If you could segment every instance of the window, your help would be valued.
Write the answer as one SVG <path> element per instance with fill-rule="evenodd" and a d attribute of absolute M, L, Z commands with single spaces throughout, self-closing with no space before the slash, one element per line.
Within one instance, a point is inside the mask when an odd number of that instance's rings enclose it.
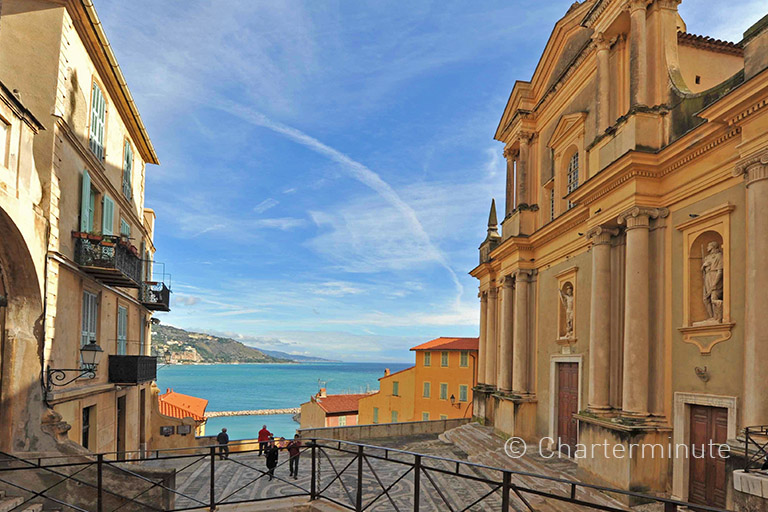
<path fill-rule="evenodd" d="M 96 342 L 98 313 L 98 298 L 96 294 L 88 291 L 83 291 L 82 314 L 81 346 L 91 342 Z"/>
<path fill-rule="evenodd" d="M 448 367 L 449 363 L 449 353 L 446 351 L 442 351 L 441 354 L 441 367 Z"/>
<path fill-rule="evenodd" d="M 131 231 L 131 227 L 130 224 L 123 219 L 121 217 L 121 223 L 120 232 L 121 236 L 126 236 L 124 237 L 130 238 Z"/>
<path fill-rule="evenodd" d="M 431 386 L 430 382 L 424 382 L 423 385 L 423 397 L 426 398 L 430 398 L 431 392 Z"/>
<path fill-rule="evenodd" d="M 110 197 L 105 194 L 102 201 L 102 234 L 107 235 L 114 235 L 114 219 L 115 203 Z"/>
<path fill-rule="evenodd" d="M 94 81 L 92 90 L 91 107 L 91 116 L 89 142 L 90 149 L 100 160 L 104 158 L 104 142 L 105 122 L 106 104 L 105 99 L 100 87 Z"/>
<path fill-rule="evenodd" d="M 468 351 L 461 351 L 460 356 L 460 367 L 468 367 L 468 358 L 469 356 Z"/>
<path fill-rule="evenodd" d="M 122 190 L 125 197 L 130 200 L 132 197 L 132 176 L 133 154 L 130 142 L 126 139 L 124 149 L 124 158 L 122 182 Z"/>
<path fill-rule="evenodd" d="M 579 182 L 579 156 L 577 150 L 571 157 L 568 165 L 567 174 L 567 192 L 570 193 L 575 190 L 578 186 Z M 569 201 L 568 206 L 570 208 L 574 205 Z"/>
<path fill-rule="evenodd" d="M 90 175 L 87 170 L 84 170 L 82 175 L 81 194 L 80 230 L 82 232 L 91 232 L 94 230 L 95 208 L 96 195 L 92 188 Z"/>
<path fill-rule="evenodd" d="M 429 421 L 430 417 L 430 413 L 428 412 L 422 412 L 422 421 Z"/>
<path fill-rule="evenodd" d="M 431 366 L 431 352 L 424 352 L 424 358 L 423 362 L 425 367 L 427 367 Z"/>
<path fill-rule="evenodd" d="M 95 411 L 96 405 L 88 407 L 84 407 L 82 410 L 82 428 L 81 443 L 84 448 L 90 448 L 92 438 L 95 437 L 96 427 L 95 422 L 96 416 Z"/>
<path fill-rule="evenodd" d="M 338 425 L 341 426 L 346 426 L 347 422 L 346 423 L 347 417 L 345 416 L 340 416 L 339 418 Z"/>
<path fill-rule="evenodd" d="M 399 396 L 399 381 L 393 381 L 392 386 L 392 395 L 395 396 Z"/>
<path fill-rule="evenodd" d="M 375 424 L 379 423 L 379 409 L 378 407 L 374 407 L 373 410 L 373 423 Z"/>
<path fill-rule="evenodd" d="M 549 217 L 550 221 L 555 219 L 555 192 L 554 187 L 550 190 L 549 199 Z"/>
<path fill-rule="evenodd" d="M 440 415 L 440 420 L 447 420 L 448 418 L 448 416 L 443 414 Z"/>
<path fill-rule="evenodd" d="M 468 386 L 466 385 L 460 385 L 459 388 L 459 401 L 462 402 L 467 402 L 468 400 Z"/>
<path fill-rule="evenodd" d="M 139 350 L 139 355 L 145 355 L 146 326 L 146 319 L 144 315 L 140 315 L 140 331 Z"/>
<path fill-rule="evenodd" d="M 398 411 L 393 410 L 391 413 L 391 422 L 394 423 L 398 422 Z"/>
<path fill-rule="evenodd" d="M 122 306 L 118 306 L 117 327 L 117 355 L 127 355 L 127 339 L 128 309 Z"/>
<path fill-rule="evenodd" d="M 4 166 L 7 167 L 8 165 L 7 157 L 8 153 L 10 133 L 10 124 L 4 120 L 0 118 L 0 166 Z"/>
<path fill-rule="evenodd" d="M 448 396 L 448 384 L 446 383 L 440 383 L 440 400 L 447 400 Z"/>

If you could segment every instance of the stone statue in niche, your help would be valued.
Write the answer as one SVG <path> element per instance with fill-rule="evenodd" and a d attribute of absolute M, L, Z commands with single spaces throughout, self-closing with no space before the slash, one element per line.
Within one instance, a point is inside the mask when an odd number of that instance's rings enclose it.
<path fill-rule="evenodd" d="M 707 244 L 706 250 L 706 254 L 702 256 L 702 264 L 701 268 L 702 276 L 702 281 L 703 301 L 709 319 L 699 322 L 695 322 L 694 325 L 722 323 L 723 315 L 723 254 L 719 242 L 712 241 Z"/>
<path fill-rule="evenodd" d="M 574 339 L 573 321 L 574 301 L 574 293 L 572 283 L 566 283 L 559 292 L 561 301 L 564 307 L 565 332 L 561 336 L 562 339 Z"/>

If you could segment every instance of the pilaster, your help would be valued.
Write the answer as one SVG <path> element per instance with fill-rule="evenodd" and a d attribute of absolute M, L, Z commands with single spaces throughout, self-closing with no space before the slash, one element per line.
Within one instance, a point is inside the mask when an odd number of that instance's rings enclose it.
<path fill-rule="evenodd" d="M 529 331 L 529 292 L 531 277 L 534 271 L 527 269 L 520 269 L 515 274 L 515 285 L 514 326 L 513 354 L 512 385 L 515 394 L 526 395 L 530 393 L 529 374 L 528 376 L 530 346 Z"/>
<path fill-rule="evenodd" d="M 502 298 L 500 307 L 501 325 L 498 362 L 497 386 L 499 390 L 507 392 L 512 390 L 512 376 L 513 370 L 512 366 L 513 354 L 513 312 L 514 308 L 513 303 L 514 299 L 513 276 L 509 275 L 504 277 L 502 281 Z"/>

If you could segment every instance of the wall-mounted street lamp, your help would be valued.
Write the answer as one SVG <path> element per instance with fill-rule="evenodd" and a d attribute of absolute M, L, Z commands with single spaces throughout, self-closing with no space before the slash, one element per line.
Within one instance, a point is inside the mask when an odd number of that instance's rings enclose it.
<path fill-rule="evenodd" d="M 81 359 L 81 367 L 76 369 L 61 369 L 47 368 L 46 377 L 46 389 L 50 392 L 54 386 L 64 386 L 80 378 L 86 378 L 91 379 L 95 378 L 97 368 L 104 350 L 93 340 L 81 347 L 80 351 Z M 70 376 L 73 372 L 75 375 L 70 378 Z"/>
<path fill-rule="evenodd" d="M 459 408 L 461 407 L 461 403 L 457 404 L 456 401 L 455 395 L 452 394 L 450 397 L 450 402 L 452 406 Z"/>

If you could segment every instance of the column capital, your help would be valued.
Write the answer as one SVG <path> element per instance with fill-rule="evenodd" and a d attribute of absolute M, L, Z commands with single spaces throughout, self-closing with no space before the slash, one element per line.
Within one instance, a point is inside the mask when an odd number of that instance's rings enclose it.
<path fill-rule="evenodd" d="M 479 299 L 480 297 L 481 302 L 487 302 L 488 299 L 487 292 L 483 291 L 480 291 L 478 294 Z"/>
<path fill-rule="evenodd" d="M 681 2 L 683 0 L 655 0 L 656 5 L 661 8 L 676 10 Z"/>
<path fill-rule="evenodd" d="M 619 234 L 619 229 L 608 227 L 603 225 L 599 225 L 587 231 L 587 238 L 591 240 L 593 245 L 610 245 L 612 237 Z"/>
<path fill-rule="evenodd" d="M 768 149 L 741 160 L 734 169 L 733 176 L 743 176 L 747 187 L 757 181 L 768 179 Z"/>
<path fill-rule="evenodd" d="M 520 131 L 518 134 L 519 143 L 522 145 L 525 144 L 525 145 L 529 144 L 535 133 L 526 131 Z"/>
<path fill-rule="evenodd" d="M 606 51 L 610 49 L 611 41 L 606 38 L 603 32 L 596 32 L 592 37 L 592 41 L 597 51 Z"/>
<path fill-rule="evenodd" d="M 519 151 L 516 147 L 508 146 L 503 150 L 503 154 L 504 158 L 508 160 L 517 158 L 519 153 Z"/>
<path fill-rule="evenodd" d="M 667 217 L 670 211 L 666 208 L 656 208 L 636 206 L 626 211 L 618 216 L 618 220 L 619 224 L 625 224 L 627 230 L 638 228 L 648 228 L 650 225 L 650 219 L 663 218 Z"/>
<path fill-rule="evenodd" d="M 627 0 L 627 8 L 631 15 L 632 14 L 637 11 L 646 9 L 648 5 L 652 3 L 652 0 Z"/>
<path fill-rule="evenodd" d="M 512 288 L 514 283 L 514 274 L 510 274 L 505 276 L 500 280 L 503 288 Z"/>
<path fill-rule="evenodd" d="M 536 273 L 536 269 L 516 269 L 513 273 L 517 281 L 527 281 Z"/>
<path fill-rule="evenodd" d="M 498 297 L 497 296 L 498 291 L 496 286 L 493 286 L 488 290 L 487 295 L 488 293 L 488 298 L 494 300 Z"/>

